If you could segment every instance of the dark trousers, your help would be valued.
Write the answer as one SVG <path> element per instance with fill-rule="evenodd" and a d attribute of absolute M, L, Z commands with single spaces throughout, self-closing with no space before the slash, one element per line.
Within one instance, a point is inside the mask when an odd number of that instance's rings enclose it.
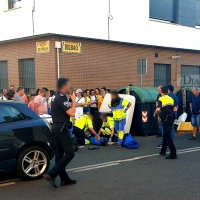
<path fill-rule="evenodd" d="M 176 149 L 171 135 L 171 131 L 174 120 L 172 117 L 171 119 L 169 119 L 165 121 L 162 121 L 161 119 L 161 125 L 163 132 L 163 143 L 161 151 L 163 153 L 165 153 L 167 149 L 167 146 L 169 146 L 171 156 L 172 155 L 176 155 Z"/>
<path fill-rule="evenodd" d="M 56 178 L 59 174 L 61 181 L 68 181 L 69 179 L 69 177 L 65 169 L 65 168 L 73 158 L 74 157 L 74 153 L 72 140 L 68 128 L 65 128 L 62 133 L 60 131 L 61 127 L 53 124 L 52 131 L 53 134 L 55 138 L 54 144 L 55 142 L 55 161 L 56 163 L 52 170 L 51 169 L 48 173 L 52 178 Z"/>
<path fill-rule="evenodd" d="M 73 129 L 73 133 L 77 139 L 78 144 L 80 145 L 84 145 L 85 143 L 85 139 L 89 139 L 88 138 L 85 133 L 83 129 L 82 131 L 80 128 L 74 126 Z"/>
<path fill-rule="evenodd" d="M 90 107 L 90 112 L 93 116 L 95 112 L 99 110 L 98 109 L 97 107 Z"/>

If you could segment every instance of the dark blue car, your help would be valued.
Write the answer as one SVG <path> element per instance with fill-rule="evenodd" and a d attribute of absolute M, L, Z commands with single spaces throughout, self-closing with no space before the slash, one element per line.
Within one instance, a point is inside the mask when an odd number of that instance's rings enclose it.
<path fill-rule="evenodd" d="M 11 173 L 17 171 L 22 178 L 31 179 L 37 179 L 42 177 L 44 173 L 48 170 L 51 160 L 53 156 L 53 152 L 50 144 L 52 139 L 49 124 L 42 119 L 24 104 L 19 102 L 9 101 L 0 101 L 0 173 Z"/>

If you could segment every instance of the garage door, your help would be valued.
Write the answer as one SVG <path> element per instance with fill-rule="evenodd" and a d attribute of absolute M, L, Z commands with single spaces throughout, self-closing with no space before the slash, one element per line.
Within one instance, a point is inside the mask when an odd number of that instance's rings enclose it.
<path fill-rule="evenodd" d="M 186 65 L 182 65 L 181 68 L 181 75 L 183 78 L 180 86 L 188 87 L 199 86 L 197 85 L 196 84 L 196 80 L 199 79 L 200 73 L 200 66 Z"/>

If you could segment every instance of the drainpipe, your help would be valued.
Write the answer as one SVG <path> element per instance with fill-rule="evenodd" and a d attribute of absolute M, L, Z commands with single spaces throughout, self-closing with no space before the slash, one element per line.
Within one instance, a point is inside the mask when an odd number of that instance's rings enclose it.
<path fill-rule="evenodd" d="M 55 47 L 57 50 L 57 66 L 58 80 L 60 77 L 60 56 L 59 49 L 61 49 L 61 42 L 60 41 L 56 41 L 55 43 Z"/>
<path fill-rule="evenodd" d="M 33 32 L 33 36 L 35 34 L 34 25 L 34 19 L 35 5 L 35 0 L 33 0 L 32 13 L 32 24 Z"/>

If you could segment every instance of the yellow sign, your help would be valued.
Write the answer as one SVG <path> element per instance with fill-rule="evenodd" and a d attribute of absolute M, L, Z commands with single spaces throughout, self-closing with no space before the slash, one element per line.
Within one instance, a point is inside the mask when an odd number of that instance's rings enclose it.
<path fill-rule="evenodd" d="M 81 53 L 81 43 L 68 42 L 62 41 L 62 52 L 69 53 Z"/>
<path fill-rule="evenodd" d="M 36 42 L 36 52 L 39 53 L 46 53 L 50 52 L 50 42 L 48 41 L 44 41 L 40 42 Z"/>

